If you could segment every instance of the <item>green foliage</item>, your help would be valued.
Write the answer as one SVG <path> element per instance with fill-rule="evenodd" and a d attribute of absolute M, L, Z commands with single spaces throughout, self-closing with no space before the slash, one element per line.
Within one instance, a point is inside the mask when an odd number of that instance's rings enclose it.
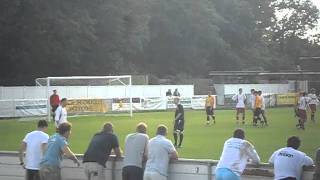
<path fill-rule="evenodd" d="M 271 70 L 291 69 L 295 63 L 289 59 L 297 59 L 298 56 L 319 50 L 320 35 L 316 34 L 312 39 L 308 39 L 307 32 L 315 27 L 319 18 L 319 10 L 308 0 L 229 0 L 225 1 L 217 0 L 122 0 L 63 1 L 17 0 L 2 0 L 0 8 L 0 83 L 6 85 L 33 85 L 34 78 L 42 76 L 99 75 L 140 74 L 151 74 L 158 77 L 173 77 L 179 74 L 195 77 L 206 76 L 209 70 L 243 70 L 255 68 Z M 276 16 L 280 11 L 288 14 L 281 16 Z"/>

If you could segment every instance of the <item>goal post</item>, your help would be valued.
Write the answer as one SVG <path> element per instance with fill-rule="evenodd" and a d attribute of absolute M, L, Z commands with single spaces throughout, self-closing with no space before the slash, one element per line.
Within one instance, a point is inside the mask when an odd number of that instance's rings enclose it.
<path fill-rule="evenodd" d="M 74 107 L 75 109 L 88 108 L 84 103 L 88 102 L 99 101 L 100 105 L 102 103 L 108 108 L 104 108 L 103 113 L 108 114 L 119 114 L 133 116 L 132 85 L 132 75 L 121 75 L 119 76 L 79 76 L 59 77 L 55 77 L 37 78 L 35 81 L 36 85 L 39 86 L 46 87 L 47 109 L 47 117 L 50 122 L 51 116 L 52 115 L 50 101 L 50 97 L 53 89 L 58 89 L 58 95 L 60 95 L 60 98 L 64 98 L 71 99 L 75 104 L 78 100 L 80 105 L 82 102 L 82 107 Z M 122 100 L 126 101 L 126 109 L 119 111 L 113 109 L 113 102 L 118 99 L 122 102 Z M 86 114 L 85 110 L 82 114 Z M 109 113 L 105 113 L 106 110 Z"/>

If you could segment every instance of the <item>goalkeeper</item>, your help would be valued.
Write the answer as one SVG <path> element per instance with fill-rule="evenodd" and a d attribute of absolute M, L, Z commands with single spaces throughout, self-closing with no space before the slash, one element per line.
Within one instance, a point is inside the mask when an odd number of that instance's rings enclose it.
<path fill-rule="evenodd" d="M 174 129 L 173 135 L 174 137 L 174 145 L 179 148 L 181 147 L 184 136 L 184 121 L 185 123 L 184 116 L 184 109 L 182 105 L 181 104 L 177 104 L 177 107 L 175 112 Z M 177 146 L 178 136 L 179 134 L 179 142 L 178 146 Z"/>

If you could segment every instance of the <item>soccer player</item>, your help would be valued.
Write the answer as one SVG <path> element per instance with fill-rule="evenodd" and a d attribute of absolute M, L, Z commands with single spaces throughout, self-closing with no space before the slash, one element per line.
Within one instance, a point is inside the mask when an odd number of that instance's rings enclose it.
<path fill-rule="evenodd" d="M 58 93 L 57 95 L 57 90 L 53 90 L 53 93 L 50 97 L 50 102 L 52 113 L 53 119 L 55 118 L 55 114 L 54 114 L 60 103 L 60 99 Z"/>
<path fill-rule="evenodd" d="M 241 129 L 236 129 L 233 134 L 233 137 L 227 140 L 224 144 L 224 146 L 222 154 L 216 168 L 215 177 L 216 180 L 240 180 L 240 176 L 241 176 L 249 160 L 254 164 L 259 164 L 260 162 L 260 158 L 252 144 L 245 140 L 245 132 Z"/>
<path fill-rule="evenodd" d="M 302 92 L 301 91 L 299 100 L 298 105 L 299 120 L 299 124 L 298 122 L 297 126 L 299 129 L 303 129 L 304 130 L 305 128 L 304 123 L 306 122 L 307 118 L 307 108 L 308 104 L 310 101 L 308 97 L 307 97 L 305 92 Z"/>
<path fill-rule="evenodd" d="M 61 171 L 60 167 L 62 159 L 62 155 L 65 155 L 70 158 L 73 162 L 77 164 L 79 168 L 80 164 L 79 161 L 75 155 L 70 149 L 67 141 L 69 138 L 71 134 L 71 127 L 72 127 L 70 123 L 66 122 L 59 125 L 58 130 L 58 132 L 53 135 L 49 138 L 47 148 L 40 163 L 40 176 L 41 180 L 61 180 Z"/>
<path fill-rule="evenodd" d="M 56 109 L 55 114 L 55 122 L 56 128 L 58 128 L 60 124 L 67 122 L 67 112 L 66 108 L 67 104 L 68 103 L 66 98 L 63 98 L 60 103 L 59 107 Z"/>
<path fill-rule="evenodd" d="M 31 132 L 26 135 L 21 144 L 21 146 L 19 150 L 19 155 L 20 165 L 22 165 L 26 170 L 26 180 L 40 180 L 39 172 L 40 166 L 40 162 L 47 143 L 49 138 L 48 134 L 46 134 L 48 127 L 48 122 L 44 120 L 40 120 L 37 126 L 37 130 Z M 25 151 L 25 158 L 26 162 L 25 164 L 23 160 L 24 153 Z"/>
<path fill-rule="evenodd" d="M 182 105 L 180 104 L 178 104 L 175 113 L 174 130 L 173 132 L 174 140 L 174 146 L 177 147 L 178 136 L 179 134 L 179 143 L 178 147 L 180 148 L 181 147 L 184 136 L 184 125 L 185 121 L 184 116 L 184 109 Z"/>
<path fill-rule="evenodd" d="M 312 122 L 315 122 L 315 118 L 316 108 L 319 102 L 318 98 L 316 94 L 316 90 L 313 88 L 312 87 L 311 92 L 308 96 L 310 98 L 309 107 L 311 111 L 311 118 Z"/>
<path fill-rule="evenodd" d="M 261 115 L 262 101 L 263 101 L 261 96 L 259 95 L 258 91 L 255 91 L 255 98 L 254 113 L 254 120 L 253 125 L 256 126 L 257 126 L 258 119 L 261 124 L 265 123 L 261 121 Z"/>
<path fill-rule="evenodd" d="M 273 164 L 274 168 L 275 180 L 297 180 L 301 179 L 301 175 L 303 166 L 312 166 L 313 164 L 313 160 L 304 153 L 298 150 L 301 142 L 298 136 L 293 136 L 287 139 L 287 147 L 280 149 L 273 153 L 269 160 L 269 163 Z"/>
<path fill-rule="evenodd" d="M 87 180 L 105 180 L 105 176 L 104 169 L 106 167 L 106 163 L 112 150 L 113 150 L 116 155 L 116 157 L 121 157 L 121 151 L 119 147 L 119 144 L 117 136 L 113 133 L 113 125 L 110 123 L 105 123 L 102 130 L 94 135 L 83 157 L 84 169 L 86 177 Z"/>
<path fill-rule="evenodd" d="M 267 117 L 266 118 L 265 107 L 265 100 L 262 94 L 262 91 L 258 91 L 258 94 L 262 99 L 261 114 L 264 121 L 264 125 L 268 126 Z"/>
<path fill-rule="evenodd" d="M 236 101 L 236 116 L 237 124 L 239 124 L 239 114 L 242 114 L 242 124 L 245 124 L 245 108 L 246 98 L 245 93 L 244 95 L 241 87 L 239 90 L 239 94 L 236 95 L 231 98 L 233 99 L 231 100 Z"/>
<path fill-rule="evenodd" d="M 211 90 L 210 92 L 209 90 L 208 95 L 205 102 L 205 106 L 207 118 L 207 125 L 211 124 L 210 123 L 210 116 L 215 124 L 214 106 L 214 102 L 215 100 L 214 96 L 211 95 Z"/>
<path fill-rule="evenodd" d="M 148 151 L 147 149 L 149 138 L 147 134 L 146 135 L 147 129 L 147 125 L 144 123 L 139 123 L 136 128 L 136 132 L 128 135 L 125 140 L 125 152 L 123 162 L 122 176 L 122 180 L 143 180 L 143 162 L 146 162 L 148 154 L 147 155 Z"/>
<path fill-rule="evenodd" d="M 166 138 L 168 130 L 168 128 L 167 127 L 163 125 L 159 125 L 157 129 L 157 136 L 153 138 L 149 141 L 148 148 L 148 158 L 144 174 L 144 180 L 167 180 L 168 176 L 168 172 L 169 162 L 171 160 L 177 160 L 178 158 L 178 154 L 174 146 L 171 141 Z"/>

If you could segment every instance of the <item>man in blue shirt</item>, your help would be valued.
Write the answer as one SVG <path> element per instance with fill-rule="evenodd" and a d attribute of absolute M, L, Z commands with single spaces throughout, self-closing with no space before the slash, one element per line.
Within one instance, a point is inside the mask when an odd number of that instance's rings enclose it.
<path fill-rule="evenodd" d="M 70 149 L 68 145 L 67 139 L 68 139 L 71 133 L 71 124 L 67 122 L 59 125 L 57 133 L 53 135 L 49 138 L 47 148 L 44 154 L 43 158 L 40 163 L 40 176 L 41 180 L 61 180 L 61 175 L 60 166 L 62 159 L 62 155 L 64 154 L 72 160 L 79 166 L 80 166 L 80 164 L 77 158 L 74 154 Z"/>

